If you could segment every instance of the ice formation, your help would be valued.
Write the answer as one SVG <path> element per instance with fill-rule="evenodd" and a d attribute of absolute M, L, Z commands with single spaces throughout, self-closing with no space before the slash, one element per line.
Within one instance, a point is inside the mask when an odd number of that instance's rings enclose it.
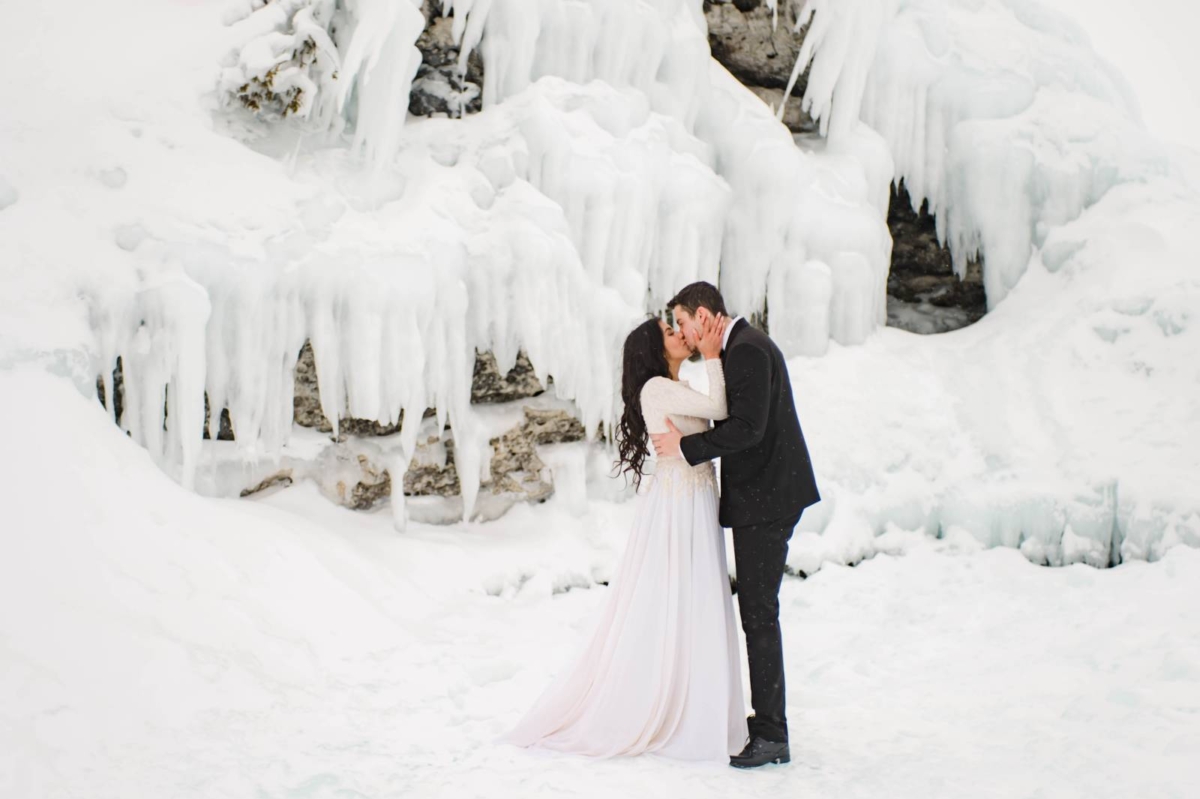
<path fill-rule="evenodd" d="M 792 76 L 793 85 L 804 68 L 811 66 L 804 104 L 833 143 L 852 135 L 860 120 L 882 135 L 895 161 L 895 179 L 904 181 L 915 208 L 925 199 L 937 218 L 939 238 L 951 248 L 956 272 L 963 276 L 969 259 L 982 255 L 989 308 L 999 304 L 1024 273 L 1034 249 L 1043 245 L 1048 231 L 1075 218 L 1115 184 L 1165 175 L 1168 169 L 1163 148 L 1149 140 L 1140 126 L 1136 100 L 1122 77 L 1094 52 L 1078 25 L 1035 0 L 807 0 L 797 25 L 812 23 Z"/>
<path fill-rule="evenodd" d="M 700 278 L 721 283 L 733 308 L 748 313 L 772 305 L 781 339 L 791 353 L 822 353 L 829 340 L 857 344 L 885 320 L 885 285 L 891 243 L 882 220 L 892 167 L 881 140 L 863 127 L 841 144 L 800 149 L 765 106 L 710 58 L 700 6 L 692 2 L 540 3 L 535 12 L 518 0 L 447 3 L 465 55 L 478 44 L 485 60 L 484 112 L 466 119 L 405 121 L 405 102 L 420 55 L 413 44 L 425 25 L 417 4 L 361 0 L 336 9 L 333 3 L 286 0 L 232 16 L 224 40 L 229 52 L 217 91 L 236 109 L 255 85 L 275 93 L 254 98 L 259 119 L 295 118 L 295 126 L 254 131 L 260 151 L 280 150 L 304 196 L 258 245 L 176 238 L 129 245 L 169 277 L 171 304 L 195 297 L 187 312 L 141 311 L 162 292 L 97 299 L 93 318 L 101 341 L 95 369 L 106 375 L 119 355 L 136 390 L 124 425 L 187 484 L 194 472 L 205 390 L 214 413 L 227 406 L 239 444 L 248 453 L 277 451 L 290 434 L 291 370 L 302 341 L 312 340 L 325 415 L 395 422 L 404 414 L 401 451 L 411 454 L 422 410 L 432 406 L 453 427 L 467 514 L 489 456 L 468 401 L 474 350 L 494 350 L 506 370 L 522 348 L 561 396 L 575 399 L 589 431 L 612 421 L 619 340 L 641 313 L 658 311 L 678 287 Z M 799 315 L 789 309 L 823 303 L 829 312 Z M 262 102 L 290 108 L 290 113 L 262 114 Z M 341 130 L 353 131 L 349 151 L 338 143 Z"/>
<path fill-rule="evenodd" d="M 216 444 L 200 444 L 206 392 L 213 416 L 228 407 L 243 463 L 259 464 L 292 445 L 292 369 L 301 343 L 312 340 L 325 415 L 405 422 L 389 445 L 388 469 L 403 471 L 427 406 L 452 426 L 467 512 L 488 462 L 492 420 L 468 403 L 475 349 L 494 351 L 504 369 L 522 348 L 562 400 L 573 399 L 589 432 L 613 419 L 618 349 L 626 329 L 691 279 L 718 279 L 736 312 L 768 311 L 772 334 L 789 355 L 798 403 L 827 501 L 805 517 L 796 562 L 849 561 L 871 554 L 893 526 L 1017 547 L 1039 563 L 1104 562 L 1159 557 L 1173 543 L 1200 543 L 1200 516 L 1188 478 L 1199 471 L 1195 401 L 1198 308 L 1192 235 L 1200 219 L 1195 190 L 1138 124 L 1124 89 L 1068 24 L 1029 1 L 812 2 L 810 100 L 828 135 L 794 140 L 765 106 L 709 58 L 698 2 L 454 2 L 461 52 L 477 47 L 486 61 L 485 111 L 462 119 L 405 119 L 402 102 L 376 108 L 374 97 L 407 89 L 419 14 L 412 3 L 238 2 L 224 19 L 208 5 L 116 0 L 106 5 L 20 4 L 0 38 L 0 53 L 22 50 L 21 31 L 42 31 L 38 75 L 1 86 L 3 151 L 18 153 L 0 166 L 0 369 L 32 360 L 69 377 L 86 393 L 122 359 L 127 401 L 121 424 L 179 481 L 207 491 Z M 982 249 L 993 312 L 969 329 L 921 340 L 881 327 L 890 243 L 883 221 L 890 182 L 897 175 L 933 204 L 957 258 Z M 81 63 L 104 93 L 57 105 L 43 99 L 76 83 Z M 132 21 L 148 19 L 162 35 L 143 37 Z"/>

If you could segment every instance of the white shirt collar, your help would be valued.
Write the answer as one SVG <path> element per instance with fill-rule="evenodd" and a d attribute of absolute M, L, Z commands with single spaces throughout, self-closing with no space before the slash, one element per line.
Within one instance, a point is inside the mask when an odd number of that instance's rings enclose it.
<path fill-rule="evenodd" d="M 743 318 L 741 316 L 737 316 L 731 319 L 724 333 L 722 343 L 722 351 L 726 348 L 734 326 Z"/>

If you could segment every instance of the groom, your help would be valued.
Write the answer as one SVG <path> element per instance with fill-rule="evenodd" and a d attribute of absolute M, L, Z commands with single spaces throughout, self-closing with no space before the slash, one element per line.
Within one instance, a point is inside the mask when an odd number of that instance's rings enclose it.
<path fill-rule="evenodd" d="M 793 399 L 785 358 L 771 339 L 738 316 L 727 325 L 721 358 L 726 382 L 728 417 L 706 432 L 683 437 L 669 420 L 670 432 L 651 436 L 658 456 L 681 454 L 691 466 L 721 457 L 720 523 L 732 529 L 741 620 L 746 639 L 754 714 L 748 718 L 750 738 L 743 752 L 731 758 L 731 766 L 745 768 L 790 761 L 785 706 L 784 673 L 778 599 L 790 537 L 804 509 L 820 499 Z M 727 315 L 722 296 L 713 285 L 701 281 L 683 288 L 669 303 L 678 327 L 694 347 L 706 319 Z"/>

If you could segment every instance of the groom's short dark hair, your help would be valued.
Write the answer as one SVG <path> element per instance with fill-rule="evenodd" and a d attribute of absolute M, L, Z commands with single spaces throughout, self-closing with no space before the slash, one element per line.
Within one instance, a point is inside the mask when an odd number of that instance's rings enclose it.
<path fill-rule="evenodd" d="M 728 315 L 722 296 L 716 287 L 707 282 L 700 281 L 691 284 L 680 290 L 668 303 L 668 309 L 672 310 L 677 306 L 682 306 L 690 315 L 694 316 L 697 310 L 702 307 L 708 309 L 712 314 Z"/>

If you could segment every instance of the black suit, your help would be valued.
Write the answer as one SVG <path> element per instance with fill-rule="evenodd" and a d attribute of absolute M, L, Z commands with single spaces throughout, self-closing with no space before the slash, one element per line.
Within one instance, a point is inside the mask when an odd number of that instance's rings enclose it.
<path fill-rule="evenodd" d="M 769 337 L 740 319 L 733 327 L 723 354 L 729 417 L 716 423 L 712 430 L 681 439 L 681 452 L 690 465 L 721 457 L 720 523 L 733 529 L 739 607 L 747 644 L 754 715 L 750 720 L 750 732 L 773 741 L 787 741 L 784 676 L 778 598 L 787 552 L 787 543 L 804 509 L 820 500 L 811 463 L 795 409 L 787 367 L 782 353 Z"/>

